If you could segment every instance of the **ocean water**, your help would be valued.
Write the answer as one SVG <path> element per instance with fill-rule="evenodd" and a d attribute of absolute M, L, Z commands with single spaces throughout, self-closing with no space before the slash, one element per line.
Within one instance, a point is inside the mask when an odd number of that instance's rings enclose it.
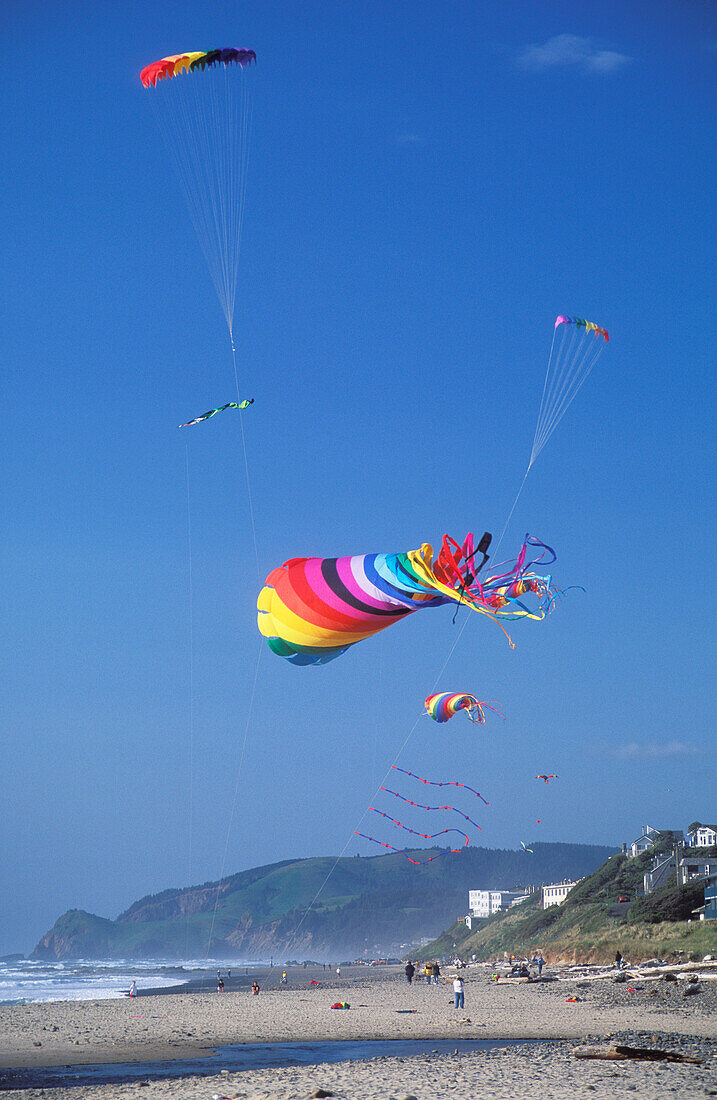
<path fill-rule="evenodd" d="M 211 960 L 192 960 L 183 963 L 156 961 L 144 961 L 138 962 L 126 960 L 106 961 L 80 960 L 69 962 L 44 962 L 28 960 L 0 960 L 0 1004 L 29 1003 L 68 1000 L 106 999 L 123 997 L 130 988 L 132 981 L 136 981 L 138 990 L 179 985 L 202 976 L 212 969 L 226 971 L 227 961 L 216 964 Z"/>

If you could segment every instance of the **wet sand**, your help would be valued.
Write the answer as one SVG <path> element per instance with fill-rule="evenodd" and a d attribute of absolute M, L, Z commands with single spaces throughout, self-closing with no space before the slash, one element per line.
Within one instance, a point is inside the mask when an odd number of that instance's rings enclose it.
<path fill-rule="evenodd" d="M 464 969 L 466 1009 L 454 1009 L 450 969 L 437 987 L 420 980 L 409 987 L 401 970 L 342 969 L 341 979 L 319 972 L 320 986 L 309 987 L 310 973 L 291 969 L 289 987 L 271 988 L 281 976 L 276 967 L 257 997 L 230 982 L 224 994 L 212 991 L 147 995 L 134 999 L 73 1002 L 0 1007 L 0 1066 L 5 1068 L 151 1061 L 207 1057 L 215 1048 L 229 1044 L 392 1039 L 532 1039 L 548 1041 L 502 1050 L 348 1062 L 311 1067 L 253 1070 L 159 1082 L 13 1090 L 5 1095 L 62 1097 L 66 1100 L 99 1100 L 136 1095 L 177 1100 L 181 1097 L 244 1096 L 308 1097 L 317 1086 L 344 1097 L 414 1096 L 572 1096 L 583 1088 L 607 1098 L 625 1090 L 644 1097 L 717 1095 L 717 982 L 704 975 L 699 994 L 685 996 L 687 979 L 668 984 L 659 976 L 634 978 L 619 986 L 597 971 L 552 971 L 561 981 L 492 983 L 488 967 Z M 706 1058 L 705 1066 L 576 1061 L 570 1050 L 582 1040 L 598 1041 L 616 1036 L 633 1045 L 656 1045 Z M 350 1011 L 331 1010 L 331 1003 L 349 1000 Z"/>

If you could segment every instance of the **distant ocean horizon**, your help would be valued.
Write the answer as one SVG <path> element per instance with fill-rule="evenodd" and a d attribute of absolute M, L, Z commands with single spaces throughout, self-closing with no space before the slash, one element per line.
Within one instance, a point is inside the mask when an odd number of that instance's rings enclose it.
<path fill-rule="evenodd" d="M 135 980 L 139 992 L 152 988 L 178 986 L 220 970 L 225 975 L 227 970 L 262 965 L 256 962 L 205 959 L 180 961 L 174 960 L 114 960 L 110 961 L 80 960 L 51 962 L 25 959 L 0 960 L 0 1004 L 21 1004 L 58 1001 L 108 999 L 124 997 Z"/>

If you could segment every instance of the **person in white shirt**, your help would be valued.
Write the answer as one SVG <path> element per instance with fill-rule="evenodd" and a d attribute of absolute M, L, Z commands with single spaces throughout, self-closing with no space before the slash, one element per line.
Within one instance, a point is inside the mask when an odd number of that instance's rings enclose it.
<path fill-rule="evenodd" d="M 464 1008 L 464 984 L 462 979 L 457 976 L 453 981 L 453 985 L 455 1008 Z"/>

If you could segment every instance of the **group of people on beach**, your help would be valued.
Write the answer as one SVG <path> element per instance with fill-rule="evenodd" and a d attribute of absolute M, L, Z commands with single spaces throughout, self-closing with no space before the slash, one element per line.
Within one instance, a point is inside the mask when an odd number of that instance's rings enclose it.
<path fill-rule="evenodd" d="M 441 974 L 439 963 L 437 962 L 426 962 L 423 969 L 423 974 L 427 984 L 438 985 Z M 453 979 L 443 979 L 447 982 L 452 981 L 454 996 L 454 1004 L 456 1008 L 464 1008 L 464 982 L 460 976 L 457 976 Z M 416 974 L 416 968 L 411 960 L 409 959 L 405 968 L 407 983 L 411 985 Z"/>

